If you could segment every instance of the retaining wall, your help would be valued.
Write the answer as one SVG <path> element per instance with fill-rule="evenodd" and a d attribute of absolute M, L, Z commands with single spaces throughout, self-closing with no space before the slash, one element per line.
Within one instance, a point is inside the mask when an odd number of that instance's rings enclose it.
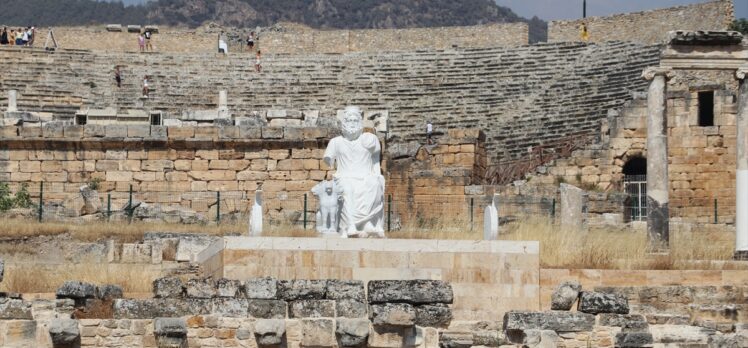
<path fill-rule="evenodd" d="M 615 40 L 631 41 L 651 44 L 665 43 L 669 31 L 678 30 L 727 30 L 734 19 L 733 0 L 717 0 L 697 4 L 647 11 L 628 13 L 602 17 L 589 17 L 585 19 L 566 21 L 551 21 L 548 25 L 548 42 L 558 42 L 581 41 L 581 24 L 586 22 L 589 35 L 589 42 L 601 42 Z"/>

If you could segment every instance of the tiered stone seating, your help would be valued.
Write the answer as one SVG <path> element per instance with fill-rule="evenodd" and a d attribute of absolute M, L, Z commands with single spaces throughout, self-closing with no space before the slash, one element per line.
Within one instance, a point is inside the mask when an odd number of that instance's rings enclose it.
<path fill-rule="evenodd" d="M 216 108 L 218 90 L 228 90 L 229 106 L 234 116 L 243 116 L 253 111 L 272 109 L 321 110 L 321 116 L 331 116 L 345 105 L 354 104 L 366 109 L 389 109 L 391 141 L 424 140 L 426 119 L 431 120 L 437 132 L 452 128 L 480 128 L 488 134 L 487 149 L 493 163 L 519 158 L 532 146 L 581 133 L 596 133 L 608 109 L 620 107 L 630 96 L 631 91 L 643 91 L 647 83 L 639 76 L 644 67 L 658 64 L 660 47 L 618 42 L 600 44 L 564 43 L 542 44 L 513 48 L 464 49 L 387 53 L 277 55 L 263 57 L 263 74 L 254 73 L 254 57 L 250 55 L 180 54 L 134 54 L 60 50 L 55 52 L 0 48 L 0 61 L 8 63 L 0 78 L 0 110 L 4 109 L 7 89 L 19 89 L 19 107 L 24 110 L 43 111 L 70 116 L 80 107 L 144 108 L 164 111 L 169 116 L 180 115 L 183 110 Z M 149 99 L 140 98 L 142 77 L 151 76 L 151 95 Z M 114 65 L 122 65 L 123 86 L 117 89 L 113 77 Z"/>

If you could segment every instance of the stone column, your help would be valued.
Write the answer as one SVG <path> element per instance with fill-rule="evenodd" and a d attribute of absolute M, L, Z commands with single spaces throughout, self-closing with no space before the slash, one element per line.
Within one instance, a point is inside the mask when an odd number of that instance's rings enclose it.
<path fill-rule="evenodd" d="M 748 84 L 745 79 L 748 74 L 748 66 L 740 68 L 735 75 L 739 81 L 738 109 L 736 126 L 737 130 L 737 137 L 736 150 L 737 154 L 736 183 L 736 240 L 735 259 L 748 259 L 748 214 L 744 213 L 748 211 Z"/>
<path fill-rule="evenodd" d="M 666 251 L 669 247 L 669 189 L 668 166 L 667 133 L 667 111 L 666 102 L 667 80 L 673 76 L 673 68 L 661 67 L 651 67 L 644 70 L 643 77 L 647 80 L 651 81 L 648 92 L 647 125 L 647 219 L 648 245 L 651 252 Z"/>
<path fill-rule="evenodd" d="M 575 186 L 563 183 L 559 187 L 560 205 L 560 223 L 562 227 L 581 230 L 583 227 L 584 221 L 584 217 L 583 213 L 585 197 L 585 191 Z"/>
<path fill-rule="evenodd" d="M 15 90 L 9 90 L 8 93 L 8 106 L 6 111 L 9 112 L 14 112 L 18 111 L 17 108 L 17 91 Z"/>
<path fill-rule="evenodd" d="M 224 118 L 228 117 L 228 100 L 227 91 L 223 90 L 219 92 L 218 105 L 218 117 L 220 118 Z"/>

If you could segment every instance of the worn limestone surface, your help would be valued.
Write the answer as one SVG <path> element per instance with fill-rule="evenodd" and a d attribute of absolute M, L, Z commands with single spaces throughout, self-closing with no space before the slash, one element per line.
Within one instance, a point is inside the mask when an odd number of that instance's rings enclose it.
<path fill-rule="evenodd" d="M 558 285 L 553 292 L 551 299 L 551 310 L 570 310 L 579 297 L 579 293 L 582 288 L 578 281 L 565 281 Z"/>

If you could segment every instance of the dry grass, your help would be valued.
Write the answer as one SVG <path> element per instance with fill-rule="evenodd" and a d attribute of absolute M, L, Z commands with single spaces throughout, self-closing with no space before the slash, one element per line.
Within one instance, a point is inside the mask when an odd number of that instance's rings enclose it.
<path fill-rule="evenodd" d="M 7 264 L 3 281 L 0 285 L 2 291 L 25 293 L 52 293 L 67 280 L 77 280 L 99 284 L 116 284 L 122 286 L 125 292 L 150 293 L 153 280 L 162 276 L 160 267 L 145 267 L 141 264 L 95 264 L 91 263 L 71 264 L 45 264 L 23 263 L 21 264 Z"/>
<path fill-rule="evenodd" d="M 69 235 L 73 239 L 80 241 L 91 242 L 107 239 L 114 239 L 124 242 L 131 242 L 142 240 L 144 233 L 152 232 L 197 233 L 220 236 L 244 233 L 248 230 L 246 224 L 194 225 L 159 223 L 125 222 L 89 222 L 80 224 L 63 222 L 49 222 L 39 223 L 33 220 L 13 219 L 1 219 L 0 223 L 3 227 L 2 239 L 18 239 L 42 236 Z"/>
<path fill-rule="evenodd" d="M 545 219 L 537 218 L 524 218 L 502 227 L 500 239 L 509 240 L 540 240 L 541 267 L 548 268 L 623 269 L 707 269 L 732 267 L 732 265 L 711 261 L 731 260 L 734 248 L 734 238 L 730 232 L 705 232 L 689 233 L 671 230 L 671 248 L 668 254 L 653 255 L 647 252 L 645 231 L 635 232 L 628 230 L 598 229 L 589 231 L 565 230 Z M 33 253 L 18 239 L 46 235 L 68 235 L 73 239 L 88 242 L 111 238 L 126 242 L 133 242 L 141 239 L 146 231 L 198 233 L 221 236 L 226 235 L 246 235 L 247 223 L 227 223 L 219 225 L 196 225 L 137 223 L 110 223 L 96 222 L 84 224 L 56 223 L 40 223 L 20 220 L 3 220 L 3 237 L 13 239 L 17 243 L 0 243 L 0 255 L 14 252 Z M 435 222 L 403 225 L 401 230 L 389 233 L 387 237 L 401 239 L 452 239 L 475 240 L 483 239 L 481 226 L 477 222 L 471 232 L 468 221 L 456 220 L 445 223 Z M 294 225 L 265 225 L 264 236 L 302 237 L 316 237 L 314 226 L 310 224 L 307 229 Z M 94 279 L 100 279 L 99 265 L 90 267 L 94 269 L 81 273 L 77 270 L 51 278 L 53 283 L 60 279 L 69 279 L 89 275 Z M 112 274 L 104 273 L 104 279 L 117 278 L 116 284 L 139 284 L 138 275 L 134 274 L 133 280 L 128 280 L 130 273 Z M 133 289 L 140 285 L 127 285 Z"/>

